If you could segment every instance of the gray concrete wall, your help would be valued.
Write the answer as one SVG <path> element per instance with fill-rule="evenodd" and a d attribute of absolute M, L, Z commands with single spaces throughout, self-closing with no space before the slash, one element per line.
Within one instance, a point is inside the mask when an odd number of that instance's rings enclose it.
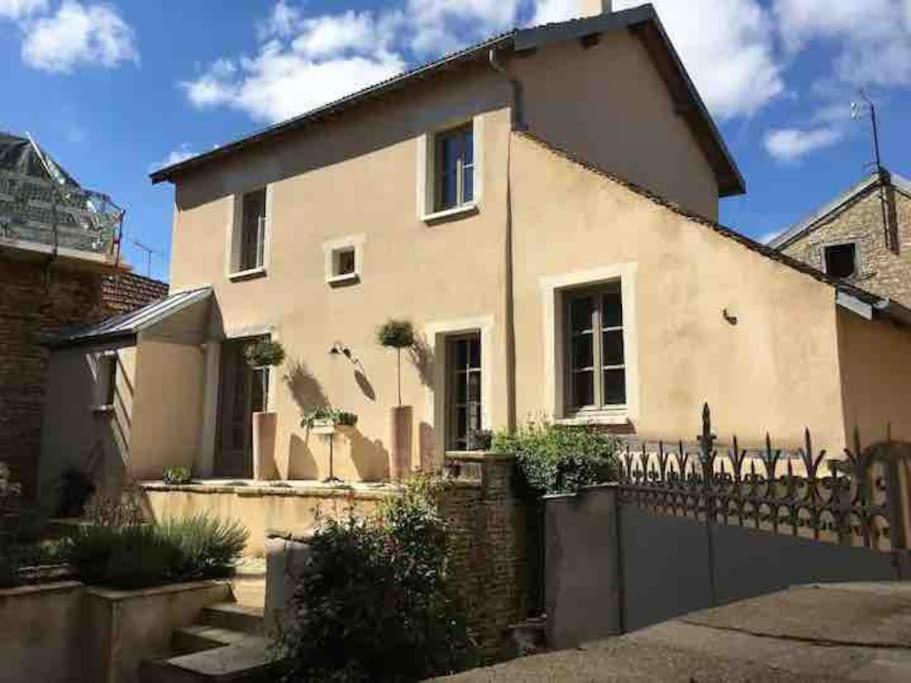
<path fill-rule="evenodd" d="M 907 551 L 889 553 L 726 525 L 707 525 L 696 519 L 653 514 L 636 506 L 618 503 L 616 485 L 589 489 L 573 496 L 549 497 L 545 499 L 546 539 L 545 588 L 548 619 L 548 644 L 561 649 L 592 639 L 636 629 L 700 609 L 773 592 L 792 585 L 816 582 L 874 581 L 901 579 L 907 566 Z"/>

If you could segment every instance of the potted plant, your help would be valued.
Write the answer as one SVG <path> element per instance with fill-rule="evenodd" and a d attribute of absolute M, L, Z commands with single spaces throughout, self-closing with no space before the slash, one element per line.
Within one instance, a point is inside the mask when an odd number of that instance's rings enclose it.
<path fill-rule="evenodd" d="M 377 330 L 377 341 L 381 346 L 394 349 L 397 355 L 397 391 L 398 403 L 391 411 L 391 451 L 390 474 L 396 480 L 403 478 L 410 470 L 413 414 L 412 407 L 402 405 L 401 373 L 401 350 L 413 348 L 415 343 L 415 336 L 411 321 L 390 319 Z"/>
<path fill-rule="evenodd" d="M 277 478 L 277 468 L 275 464 L 274 453 L 277 417 L 275 412 L 268 412 L 268 392 L 270 368 L 281 365 L 285 358 L 285 351 L 279 342 L 269 339 L 261 339 L 247 346 L 244 352 L 245 360 L 254 373 L 259 374 L 262 388 L 262 408 L 252 414 L 253 478 L 259 480 Z"/>
<path fill-rule="evenodd" d="M 330 407 L 320 406 L 305 415 L 302 421 L 302 426 L 306 427 L 311 433 L 327 437 L 329 441 L 329 474 L 325 482 L 336 482 L 341 481 L 334 475 L 334 436 L 337 431 L 347 432 L 356 426 L 358 417 L 354 412 L 337 410 Z"/>

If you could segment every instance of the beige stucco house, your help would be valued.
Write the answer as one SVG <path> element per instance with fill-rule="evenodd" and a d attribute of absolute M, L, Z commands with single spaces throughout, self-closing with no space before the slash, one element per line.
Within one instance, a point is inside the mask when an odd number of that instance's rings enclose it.
<path fill-rule="evenodd" d="M 334 444 L 334 474 L 348 480 L 381 480 L 389 474 L 391 409 L 397 403 L 395 357 L 375 342 L 375 329 L 390 317 L 411 319 L 422 341 L 403 365 L 403 402 L 413 407 L 409 447 L 412 465 L 438 466 L 445 451 L 468 448 L 475 429 L 509 429 L 532 417 L 595 425 L 650 437 L 693 438 L 703 402 L 710 402 L 718 429 L 758 443 L 768 431 L 784 445 L 811 427 L 819 444 L 838 451 L 856 426 L 871 441 L 891 432 L 911 439 L 910 311 L 851 287 L 716 224 L 719 198 L 744 192 L 744 182 L 650 5 L 504 35 L 197 157 L 155 172 L 151 180 L 175 184 L 170 298 L 141 312 L 61 339 L 55 363 L 60 405 L 50 408 L 44 456 L 49 471 L 71 444 L 107 428 L 120 434 L 110 454 L 134 478 L 159 478 L 167 465 L 187 465 L 202 478 L 250 478 L 251 412 L 264 407 L 278 415 L 274 459 L 280 478 L 314 479 L 328 476 L 330 442 L 300 425 L 303 413 L 326 404 L 358 414 L 357 426 Z M 288 354 L 283 366 L 273 369 L 264 397 L 241 356 L 245 344 L 264 335 L 280 341 Z M 91 360 L 106 356 L 117 358 L 115 384 L 100 391 L 76 377 Z M 85 407 L 109 400 L 101 419 Z"/>

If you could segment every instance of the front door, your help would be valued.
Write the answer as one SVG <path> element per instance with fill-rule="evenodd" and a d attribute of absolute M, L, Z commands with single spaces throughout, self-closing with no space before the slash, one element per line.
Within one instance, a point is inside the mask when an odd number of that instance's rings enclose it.
<path fill-rule="evenodd" d="M 247 346 L 258 338 L 227 339 L 221 346 L 220 378 L 218 406 L 218 430 L 214 469 L 214 476 L 222 478 L 252 478 L 252 413 L 263 409 L 265 404 L 264 383 L 261 374 L 267 371 L 251 369 L 244 358 L 244 352 Z"/>
<path fill-rule="evenodd" d="M 447 395 L 448 401 L 446 439 L 448 450 L 462 451 L 474 449 L 474 434 L 482 429 L 481 374 L 481 338 L 479 332 L 450 337 L 447 341 Z"/>

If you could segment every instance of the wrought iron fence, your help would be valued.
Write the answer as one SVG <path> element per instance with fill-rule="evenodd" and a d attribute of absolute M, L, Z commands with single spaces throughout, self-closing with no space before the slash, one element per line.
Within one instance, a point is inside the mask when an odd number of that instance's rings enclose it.
<path fill-rule="evenodd" d="M 620 500 L 655 513 L 689 517 L 715 523 L 728 524 L 885 551 L 905 547 L 901 522 L 896 458 L 888 442 L 861 449 L 859 435 L 855 431 L 852 448 L 845 450 L 842 457 L 827 456 L 825 450 L 815 451 L 809 430 L 805 431 L 803 447 L 794 450 L 776 449 L 767 435 L 764 449 L 741 449 L 736 436 L 729 447 L 719 447 L 712 431 L 710 408 L 705 404 L 702 417 L 702 431 L 695 444 L 627 440 L 619 459 Z"/>

